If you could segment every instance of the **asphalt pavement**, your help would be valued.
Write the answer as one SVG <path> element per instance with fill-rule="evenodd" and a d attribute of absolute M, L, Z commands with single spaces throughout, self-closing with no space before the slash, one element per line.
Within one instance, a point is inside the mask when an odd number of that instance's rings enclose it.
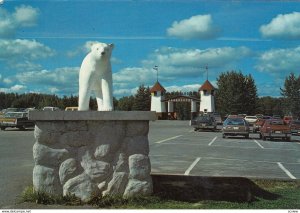
<path fill-rule="evenodd" d="M 220 131 L 216 132 L 204 131 L 196 132 L 189 126 L 187 121 L 156 121 L 151 123 L 149 136 L 150 144 L 150 156 L 152 168 L 152 173 L 159 173 L 189 175 L 204 176 L 246 177 L 251 178 L 292 179 L 300 179 L 300 136 L 292 136 L 292 141 L 288 142 L 279 140 L 269 141 L 264 141 L 259 138 L 259 134 L 251 132 L 249 140 L 242 137 L 231 137 L 223 139 Z"/>
<path fill-rule="evenodd" d="M 196 132 L 189 125 L 189 121 L 151 121 L 150 126 L 149 135 L 150 157 L 152 169 L 152 173 L 175 174 L 203 176 L 224 176 L 247 177 L 281 179 L 300 179 L 300 136 L 292 136 L 292 142 L 274 141 L 264 141 L 260 140 L 258 134 L 250 134 L 249 140 L 242 137 L 234 137 L 223 139 L 221 132 Z M 34 142 L 34 138 L 33 131 L 19 131 L 15 129 L 8 129 L 5 131 L 0 131 L 0 163 L 1 167 L 0 184 L 1 191 L 0 196 L 0 208 L 13 204 L 24 189 L 26 187 L 32 184 L 32 172 L 34 164 L 32 154 L 32 149 Z"/>

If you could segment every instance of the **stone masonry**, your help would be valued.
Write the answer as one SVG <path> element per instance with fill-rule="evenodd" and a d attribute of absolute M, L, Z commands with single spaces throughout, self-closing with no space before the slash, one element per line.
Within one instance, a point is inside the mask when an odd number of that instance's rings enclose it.
<path fill-rule="evenodd" d="M 155 112 L 101 112 L 89 111 L 83 112 L 57 111 L 53 112 L 41 111 L 31 111 L 28 119 L 35 120 L 36 124 L 34 134 L 36 142 L 33 147 L 33 156 L 35 164 L 33 172 L 33 185 L 36 190 L 58 195 L 64 195 L 73 194 L 84 201 L 88 201 L 91 197 L 99 195 L 121 195 L 125 197 L 139 195 L 151 195 L 153 188 L 150 174 L 151 168 L 150 161 L 148 156 L 149 152 L 148 134 L 149 128 L 149 120 L 155 120 Z"/>

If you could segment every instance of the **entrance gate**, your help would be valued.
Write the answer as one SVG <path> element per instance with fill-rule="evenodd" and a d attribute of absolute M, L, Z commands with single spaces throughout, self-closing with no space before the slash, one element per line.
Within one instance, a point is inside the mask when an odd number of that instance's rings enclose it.
<path fill-rule="evenodd" d="M 193 118 L 198 115 L 197 106 L 197 102 L 200 102 L 200 100 L 196 98 L 188 96 L 179 95 L 179 96 L 174 97 L 163 100 L 162 102 L 166 102 L 167 104 L 167 111 L 168 119 L 170 120 L 177 119 L 177 115 L 175 111 L 174 110 L 174 103 L 179 102 L 187 102 L 191 103 L 191 118 Z"/>

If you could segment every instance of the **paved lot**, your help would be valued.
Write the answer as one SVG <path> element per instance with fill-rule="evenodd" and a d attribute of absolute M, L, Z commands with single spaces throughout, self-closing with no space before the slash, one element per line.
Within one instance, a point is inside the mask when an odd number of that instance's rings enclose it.
<path fill-rule="evenodd" d="M 250 134 L 249 140 L 242 137 L 234 137 L 223 139 L 221 132 L 194 132 L 186 121 L 156 121 L 151 123 L 149 138 L 150 142 L 150 155 L 153 173 L 179 174 L 205 176 L 229 176 L 286 179 L 300 179 L 300 136 L 292 136 L 292 142 L 284 142 L 279 140 L 273 141 L 261 141 L 258 134 Z"/>
<path fill-rule="evenodd" d="M 251 134 L 250 139 L 238 138 L 231 138 L 223 139 L 220 132 L 196 132 L 189 126 L 187 121 L 156 121 L 150 123 L 149 139 L 150 143 L 150 154 L 152 169 L 152 173 L 183 174 L 188 175 L 211 176 L 238 176 L 247 177 L 270 178 L 291 179 L 295 178 L 300 179 L 300 137 L 292 137 L 293 142 L 269 141 L 265 141 L 259 140 L 257 134 Z M 32 184 L 32 172 L 33 168 L 32 149 L 34 142 L 33 131 L 18 131 L 11 128 L 6 131 L 0 131 L 0 163 L 1 167 L 0 180 L 0 208 L 13 204 L 17 196 L 20 195 L 24 188 Z"/>

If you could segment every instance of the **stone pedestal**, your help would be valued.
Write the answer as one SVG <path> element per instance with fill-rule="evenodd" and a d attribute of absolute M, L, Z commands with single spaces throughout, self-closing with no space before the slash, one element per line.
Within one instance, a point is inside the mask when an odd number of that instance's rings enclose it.
<path fill-rule="evenodd" d="M 108 112 L 86 111 L 57 111 L 53 112 L 45 111 L 31 111 L 28 118 L 36 122 L 34 133 L 36 141 L 33 148 L 33 155 L 35 164 L 33 172 L 33 185 L 36 190 L 58 195 L 74 194 L 85 202 L 95 195 L 120 195 L 125 196 L 144 195 L 148 195 L 152 193 L 152 182 L 150 174 L 151 168 L 150 161 L 148 156 L 149 152 L 148 134 L 149 128 L 149 120 L 155 120 L 155 112 L 143 112 L 139 111 L 131 112 L 122 112 L 118 111 Z"/>

